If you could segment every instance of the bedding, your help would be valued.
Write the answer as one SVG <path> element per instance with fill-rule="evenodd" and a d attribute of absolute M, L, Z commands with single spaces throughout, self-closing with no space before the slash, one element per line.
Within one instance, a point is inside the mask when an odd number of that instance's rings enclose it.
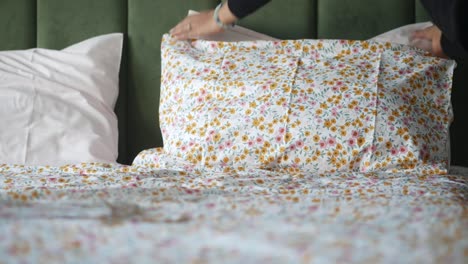
<path fill-rule="evenodd" d="M 448 154 L 445 147 L 448 141 L 448 128 L 451 121 L 450 93 L 455 62 L 428 56 L 421 50 L 403 45 L 362 41 L 328 40 L 263 41 L 234 43 L 204 41 L 178 42 L 165 35 L 162 45 L 162 77 L 159 118 L 166 153 L 203 167 L 218 170 L 243 170 L 251 168 L 295 170 L 322 173 L 341 171 L 409 171 L 422 174 L 447 172 Z"/>
<path fill-rule="evenodd" d="M 241 26 L 236 25 L 235 27 L 230 27 L 219 33 L 214 35 L 204 37 L 199 39 L 209 40 L 214 41 L 224 41 L 228 42 L 243 41 L 266 40 L 270 40 L 272 41 L 277 39 L 272 37 L 255 31 Z M 199 13 L 197 11 L 189 10 L 188 15 L 193 15 Z"/>
<path fill-rule="evenodd" d="M 36 167 L 0 165 L 0 262 L 17 263 L 34 262 L 65 263 L 221 263 L 455 263 L 465 263 L 468 256 L 468 169 L 457 168 L 458 175 L 415 175 L 406 173 L 334 173 L 322 176 L 311 173 L 292 173 L 257 170 L 225 173 L 200 171 L 173 157 L 160 152 L 157 161 L 152 158 L 151 166 L 128 166 L 92 163 L 59 167 Z M 138 156 L 141 161 L 151 157 L 154 151 L 146 150 Z"/>
<path fill-rule="evenodd" d="M 115 162 L 118 154 L 118 143 L 117 118 L 113 111 L 119 91 L 118 81 L 123 35 L 118 33 L 95 37 L 76 44 L 62 50 L 54 50 L 37 48 L 28 50 L 0 51 L 0 119 L 2 123 L 0 131 L 0 163 L 28 165 L 51 165 L 56 166 L 84 162 Z"/>
<path fill-rule="evenodd" d="M 422 23 L 417 23 L 405 25 L 383 33 L 370 39 L 375 41 L 382 42 L 389 42 L 417 47 L 423 50 L 430 51 L 432 50 L 432 43 L 430 40 L 422 39 L 415 39 L 411 36 L 415 31 L 422 30 L 433 25 L 432 22 L 420 22 Z"/>

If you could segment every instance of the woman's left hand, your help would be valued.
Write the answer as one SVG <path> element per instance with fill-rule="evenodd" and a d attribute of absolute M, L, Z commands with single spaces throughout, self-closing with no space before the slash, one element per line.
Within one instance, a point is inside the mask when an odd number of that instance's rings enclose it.
<path fill-rule="evenodd" d="M 412 38 L 415 39 L 426 39 L 432 41 L 432 48 L 430 51 L 433 55 L 439 57 L 443 58 L 447 58 L 447 57 L 444 52 L 441 45 L 441 39 L 442 33 L 440 29 L 437 26 L 433 25 L 422 30 L 416 31 L 413 33 Z"/>

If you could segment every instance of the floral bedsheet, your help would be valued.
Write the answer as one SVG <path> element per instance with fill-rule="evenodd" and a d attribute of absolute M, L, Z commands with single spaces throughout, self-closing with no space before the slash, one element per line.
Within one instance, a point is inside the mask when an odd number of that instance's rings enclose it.
<path fill-rule="evenodd" d="M 231 172 L 208 172 L 175 165 L 169 168 L 104 164 L 82 164 L 57 168 L 0 165 L 0 263 L 467 263 L 468 256 L 468 170 L 453 171 L 453 175 L 437 175 L 415 176 L 404 174 L 355 173 L 351 174 L 308 175 L 303 173 L 263 171 Z"/>

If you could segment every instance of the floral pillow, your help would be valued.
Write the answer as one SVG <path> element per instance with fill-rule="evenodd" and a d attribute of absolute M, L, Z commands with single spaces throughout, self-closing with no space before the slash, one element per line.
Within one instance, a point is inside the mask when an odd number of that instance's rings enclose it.
<path fill-rule="evenodd" d="M 450 92 L 454 62 L 427 56 L 417 49 L 393 44 L 362 41 L 318 40 L 264 41 L 234 43 L 205 41 L 181 42 L 164 35 L 162 46 L 162 78 L 160 112 L 160 125 L 162 129 L 165 153 L 207 168 L 243 170 L 257 168 L 274 170 L 309 171 L 320 173 L 340 171 L 384 171 L 407 170 L 424 173 L 432 172 L 441 173 L 447 169 L 448 155 L 445 148 L 448 128 L 451 119 Z"/>

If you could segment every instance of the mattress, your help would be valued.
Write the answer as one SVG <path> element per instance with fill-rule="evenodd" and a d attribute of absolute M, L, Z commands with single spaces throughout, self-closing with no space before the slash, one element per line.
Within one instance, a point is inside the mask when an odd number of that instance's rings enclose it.
<path fill-rule="evenodd" d="M 418 176 L 400 173 L 356 173 L 317 175 L 302 173 L 284 173 L 260 170 L 237 173 L 197 171 L 167 160 L 168 167 L 128 166 L 93 163 L 59 167 L 32 167 L 0 165 L 0 263 L 250 263 L 466 263 L 468 256 L 468 168 L 454 167 L 449 175 L 434 175 Z"/>

